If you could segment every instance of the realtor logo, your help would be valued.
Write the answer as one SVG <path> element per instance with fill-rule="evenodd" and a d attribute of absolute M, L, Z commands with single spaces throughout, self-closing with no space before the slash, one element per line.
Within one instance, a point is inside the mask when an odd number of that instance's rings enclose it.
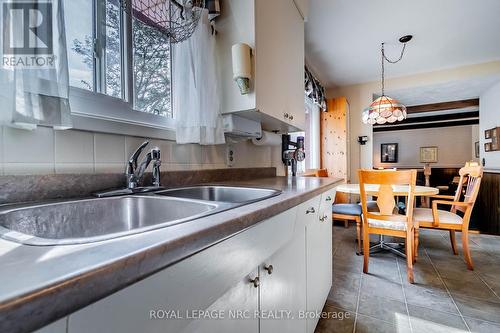
<path fill-rule="evenodd" d="M 53 38 L 52 3 L 45 1 L 18 1 L 12 1 L 4 2 L 2 8 L 3 30 L 2 34 L 3 50 L 3 61 L 2 63 L 4 67 L 24 67 L 31 68 L 52 67 L 54 62 L 53 49 Z"/>

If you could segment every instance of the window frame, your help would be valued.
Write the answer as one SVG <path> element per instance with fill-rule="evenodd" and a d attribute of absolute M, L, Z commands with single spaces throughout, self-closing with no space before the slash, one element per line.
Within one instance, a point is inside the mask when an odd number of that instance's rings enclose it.
<path fill-rule="evenodd" d="M 130 135 L 145 136 L 153 138 L 172 139 L 175 131 L 175 121 L 173 117 L 168 117 L 140 111 L 134 108 L 134 97 L 133 38 L 133 17 L 120 8 L 120 34 L 121 56 L 121 98 L 106 95 L 106 56 L 105 43 L 106 33 L 102 18 L 106 16 L 106 0 L 93 0 L 93 20 L 94 60 L 93 76 L 94 84 L 92 91 L 70 85 L 69 99 L 72 110 L 73 128 L 85 130 Z"/>

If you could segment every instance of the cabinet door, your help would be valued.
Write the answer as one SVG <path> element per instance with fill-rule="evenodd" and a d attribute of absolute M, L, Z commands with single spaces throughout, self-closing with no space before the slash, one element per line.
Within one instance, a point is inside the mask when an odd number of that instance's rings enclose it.
<path fill-rule="evenodd" d="M 283 248 L 264 262 L 260 269 L 260 278 L 261 282 L 260 293 L 261 314 L 265 316 L 272 313 L 272 318 L 260 318 L 260 333 L 266 333 L 284 332 L 291 333 L 301 333 L 305 332 L 306 326 L 305 320 L 299 318 L 299 312 L 305 310 L 306 302 L 306 291 L 304 287 L 306 283 L 305 258 L 305 228 L 296 228 L 293 240 Z"/>
<path fill-rule="evenodd" d="M 331 207 L 334 200 L 335 191 L 331 190 L 324 193 L 321 197 L 319 212 L 318 217 L 310 222 L 313 222 L 306 225 L 306 245 L 307 279 L 307 311 L 321 311 L 323 308 L 332 284 L 332 232 Z M 307 320 L 307 332 L 314 332 L 318 319 L 313 317 Z"/>
<path fill-rule="evenodd" d="M 255 54 L 256 58 L 256 87 L 255 85 L 257 107 L 260 111 L 302 129 L 305 123 L 304 86 L 304 21 L 292 0 L 256 0 L 255 30 L 256 34 Z"/>
<path fill-rule="evenodd" d="M 209 307 L 206 311 L 208 318 L 198 319 L 192 322 L 187 328 L 182 331 L 184 333 L 204 333 L 208 332 L 227 333 L 259 333 L 259 322 L 258 318 L 255 314 L 259 307 L 259 288 L 258 284 L 254 284 L 252 280 L 258 277 L 258 268 L 257 268 L 243 279 L 234 287 Z M 220 319 L 216 318 L 220 315 Z"/>
<path fill-rule="evenodd" d="M 82 309 L 70 315 L 68 326 L 70 333 L 105 332 L 135 333 L 180 332 L 188 326 L 193 320 L 192 316 L 188 318 L 186 314 L 196 310 L 203 311 L 223 297 L 267 257 L 281 248 L 293 238 L 296 210 L 291 209 L 258 224 L 235 236 L 208 248 L 124 289 Z M 241 298 L 228 296 L 235 302 Z"/>
<path fill-rule="evenodd" d="M 33 332 L 34 333 L 66 333 L 67 331 L 67 316 L 63 318 L 58 320 L 40 329 Z"/>

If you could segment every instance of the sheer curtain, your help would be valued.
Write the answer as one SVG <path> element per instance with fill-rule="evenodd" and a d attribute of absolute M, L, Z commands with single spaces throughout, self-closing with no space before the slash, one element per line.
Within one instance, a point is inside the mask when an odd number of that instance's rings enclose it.
<path fill-rule="evenodd" d="M 176 121 L 176 141 L 181 144 L 190 143 L 198 143 L 204 145 L 225 143 L 225 140 L 220 112 L 220 104 L 216 64 L 215 47 L 215 38 L 212 34 L 212 30 L 208 16 L 208 10 L 203 8 L 203 14 L 195 31 L 190 38 L 181 43 L 173 44 L 173 103 L 174 117 Z"/>
<path fill-rule="evenodd" d="M 3 66 L 0 70 L 0 104 L 2 108 L 0 115 L 0 123 L 4 125 L 33 130 L 39 125 L 51 126 L 57 129 L 66 129 L 72 127 L 69 100 L 69 81 L 63 6 L 62 0 L 53 0 L 48 7 L 36 4 L 31 8 L 23 9 L 30 12 L 28 22 L 19 19 L 19 15 L 23 15 L 23 11 L 4 9 L 3 31 L 10 32 L 11 45 L 17 45 L 23 41 L 23 33 L 27 31 L 22 23 L 27 24 L 31 27 L 37 27 L 42 22 L 52 22 L 51 26 L 36 29 L 36 36 L 32 31 L 29 40 L 30 54 L 26 54 L 26 49 L 14 48 L 7 53 L 2 53 L 4 65 L 6 57 L 15 61 L 9 67 Z M 52 44 L 52 53 L 40 51 Z M 52 56 L 53 62 L 49 61 Z"/>

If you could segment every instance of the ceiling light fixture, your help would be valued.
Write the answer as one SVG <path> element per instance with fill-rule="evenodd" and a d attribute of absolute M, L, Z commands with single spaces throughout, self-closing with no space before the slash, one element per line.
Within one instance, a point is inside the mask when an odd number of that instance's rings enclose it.
<path fill-rule="evenodd" d="M 382 94 L 363 111 L 362 118 L 363 123 L 368 124 L 379 124 L 392 123 L 406 119 L 407 115 L 406 110 L 406 106 L 402 104 L 397 100 L 385 95 L 385 61 L 394 64 L 402 60 L 406 47 L 406 43 L 412 39 L 413 35 L 407 35 L 400 38 L 399 40 L 403 45 L 399 58 L 395 60 L 391 60 L 386 57 L 384 47 L 385 42 L 381 44 L 381 88 Z"/>

